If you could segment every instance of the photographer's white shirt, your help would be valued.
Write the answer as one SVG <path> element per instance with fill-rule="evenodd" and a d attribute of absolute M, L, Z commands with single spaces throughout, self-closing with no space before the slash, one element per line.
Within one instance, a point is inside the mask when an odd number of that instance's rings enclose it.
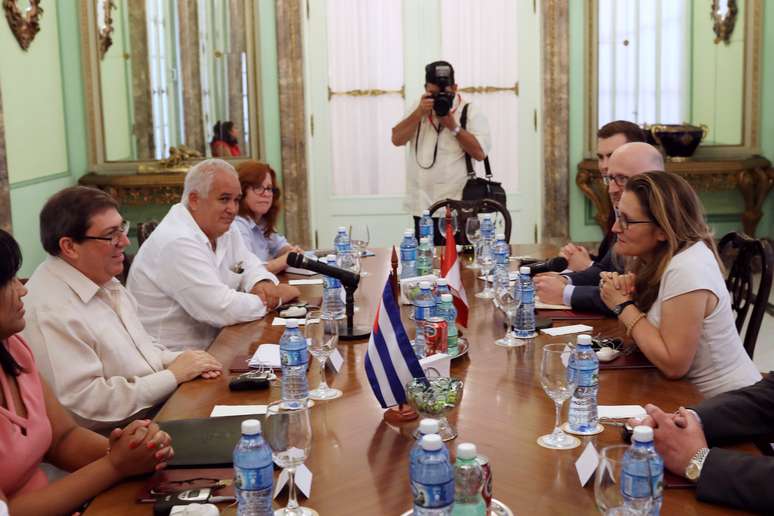
<path fill-rule="evenodd" d="M 214 252 L 208 239 L 185 206 L 176 203 L 140 248 L 131 266 L 127 286 L 138 302 L 138 313 L 146 331 L 171 350 L 206 349 L 222 327 L 258 319 L 266 315 L 266 308 L 260 297 L 249 292 L 256 283 L 267 279 L 277 284 L 277 278 L 265 269 L 261 261 L 247 249 L 237 228 L 233 225 L 219 238 Z"/>
<path fill-rule="evenodd" d="M 409 148 L 409 160 L 407 166 L 405 208 L 413 215 L 420 216 L 423 209 L 427 209 L 435 202 L 448 198 L 461 199 L 462 191 L 467 179 L 467 172 L 464 152 L 456 137 L 445 127 L 438 133 L 437 128 L 440 122 L 433 116 L 432 121 L 425 116 L 421 121 L 418 136 L 416 131 L 407 144 Z M 459 125 L 464 104 L 469 104 L 467 116 L 466 130 L 475 136 L 487 156 L 491 147 L 489 128 L 487 119 L 474 103 L 469 103 L 457 94 L 452 109 L 452 115 Z M 435 164 L 430 169 L 423 169 L 432 163 L 437 140 L 438 148 Z M 412 113 L 418 107 L 418 100 L 408 112 Z"/>

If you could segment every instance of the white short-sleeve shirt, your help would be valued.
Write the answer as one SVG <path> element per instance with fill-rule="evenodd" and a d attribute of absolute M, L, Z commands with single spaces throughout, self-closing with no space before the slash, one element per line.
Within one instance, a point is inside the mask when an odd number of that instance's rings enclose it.
<path fill-rule="evenodd" d="M 686 377 L 696 385 L 705 397 L 711 397 L 721 393 L 750 385 L 760 380 L 761 376 L 744 349 L 740 337 L 737 332 L 729 294 L 714 255 L 704 242 L 698 242 L 672 257 L 661 280 L 658 297 L 647 314 L 648 320 L 656 327 L 660 326 L 662 303 L 677 296 L 699 290 L 707 290 L 713 293 L 718 299 L 717 307 L 703 321 L 698 349 Z"/>

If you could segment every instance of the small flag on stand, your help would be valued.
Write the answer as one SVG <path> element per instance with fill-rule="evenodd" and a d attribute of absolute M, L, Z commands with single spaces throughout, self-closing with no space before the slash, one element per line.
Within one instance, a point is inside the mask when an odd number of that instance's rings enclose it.
<path fill-rule="evenodd" d="M 395 299 L 388 279 L 383 290 L 382 299 L 378 308 L 365 359 L 365 368 L 368 379 L 374 393 L 383 408 L 406 403 L 405 385 L 414 378 L 425 378 L 424 373 L 414 352 L 401 320 L 399 307 Z"/>
<path fill-rule="evenodd" d="M 467 328 L 468 320 L 469 305 L 461 277 L 461 264 L 456 249 L 456 245 L 451 220 L 451 212 L 447 206 L 447 214 L 446 233 L 445 237 L 446 241 L 446 245 L 441 266 L 441 276 L 447 279 L 448 285 L 453 298 L 453 303 L 458 313 L 456 322 Z"/>

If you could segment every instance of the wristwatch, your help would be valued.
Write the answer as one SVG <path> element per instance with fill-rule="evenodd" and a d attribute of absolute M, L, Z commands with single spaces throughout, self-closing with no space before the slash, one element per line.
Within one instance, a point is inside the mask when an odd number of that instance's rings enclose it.
<path fill-rule="evenodd" d="M 698 481 L 703 465 L 710 450 L 707 448 L 700 448 L 689 462 L 685 470 L 685 477 L 694 483 Z"/>
<path fill-rule="evenodd" d="M 627 306 L 635 304 L 634 300 L 629 300 L 619 304 L 612 308 L 612 312 L 618 317 Z"/>
<path fill-rule="evenodd" d="M 458 136 L 461 130 L 461 126 L 457 125 L 454 129 L 451 130 L 452 135 L 456 137 Z"/>

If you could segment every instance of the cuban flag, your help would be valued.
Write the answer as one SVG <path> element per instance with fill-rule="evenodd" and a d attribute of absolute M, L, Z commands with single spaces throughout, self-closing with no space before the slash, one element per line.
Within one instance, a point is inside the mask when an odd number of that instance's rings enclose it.
<path fill-rule="evenodd" d="M 424 373 L 414 352 L 401 320 L 399 307 L 394 298 L 389 278 L 383 290 L 382 299 L 378 308 L 365 359 L 365 368 L 368 379 L 374 393 L 383 408 L 406 403 L 405 385 L 414 378 L 425 378 Z"/>
<path fill-rule="evenodd" d="M 446 244 L 441 265 L 441 276 L 447 279 L 449 289 L 453 297 L 453 303 L 457 311 L 457 315 L 456 322 L 467 328 L 469 309 L 469 305 L 461 277 L 461 264 L 457 253 L 452 224 L 446 224 Z"/>

